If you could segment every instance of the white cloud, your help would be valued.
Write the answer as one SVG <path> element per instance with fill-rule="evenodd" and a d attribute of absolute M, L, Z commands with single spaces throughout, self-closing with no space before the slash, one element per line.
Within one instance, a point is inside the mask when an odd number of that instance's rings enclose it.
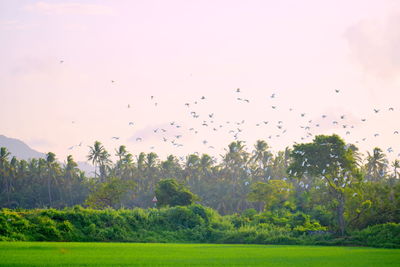
<path fill-rule="evenodd" d="M 114 15 L 115 11 L 111 7 L 103 5 L 93 4 L 71 3 L 54 3 L 40 2 L 36 2 L 36 3 L 25 6 L 27 10 L 41 12 L 50 15 L 76 15 L 74 14 L 83 15 Z"/>

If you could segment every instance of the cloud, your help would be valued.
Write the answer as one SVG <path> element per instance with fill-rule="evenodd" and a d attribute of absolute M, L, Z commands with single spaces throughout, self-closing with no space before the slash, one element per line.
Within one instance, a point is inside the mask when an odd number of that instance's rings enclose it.
<path fill-rule="evenodd" d="M 114 15 L 115 11 L 111 7 L 103 5 L 93 4 L 71 3 L 55 3 L 37 2 L 26 6 L 26 9 L 30 11 L 34 11 L 50 15 L 77 15 L 75 14 L 82 15 Z"/>
<path fill-rule="evenodd" d="M 383 20 L 363 20 L 348 28 L 344 35 L 348 42 L 352 57 L 361 65 L 366 74 L 373 75 L 377 78 L 388 81 L 396 81 L 396 79 L 400 79 L 400 23 L 400 13 L 398 14 L 392 15 Z"/>

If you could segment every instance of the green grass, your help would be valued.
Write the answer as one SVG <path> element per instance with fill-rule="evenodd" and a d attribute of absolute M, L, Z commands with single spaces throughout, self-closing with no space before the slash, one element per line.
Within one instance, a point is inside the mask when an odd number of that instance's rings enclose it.
<path fill-rule="evenodd" d="M 335 266 L 399 266 L 400 258 L 400 249 L 383 249 L 352 247 L 287 246 L 255 245 L 226 245 L 204 244 L 147 244 L 125 243 L 61 243 L 39 242 L 0 242 L 0 266 L 222 266 L 320 266 L 324 267 Z"/>

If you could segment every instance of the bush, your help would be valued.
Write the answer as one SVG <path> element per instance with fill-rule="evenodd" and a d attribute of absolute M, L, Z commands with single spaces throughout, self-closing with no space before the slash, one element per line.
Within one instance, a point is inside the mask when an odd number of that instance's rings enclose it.
<path fill-rule="evenodd" d="M 0 241 L 98 241 L 105 242 L 109 241 L 118 242 L 177 242 L 220 243 L 265 244 L 351 245 L 361 245 L 368 246 L 400 248 L 400 224 L 391 223 L 376 225 L 354 233 L 350 236 L 337 238 L 325 228 L 305 214 L 288 210 L 278 210 L 255 214 L 254 210 L 248 210 L 241 215 L 220 216 L 215 210 L 199 205 L 192 205 L 158 209 L 126 209 L 116 210 L 110 209 L 100 210 L 86 209 L 81 207 L 67 208 L 63 210 L 48 209 L 42 210 L 23 210 L 15 211 L 6 209 L 0 210 Z"/>
<path fill-rule="evenodd" d="M 352 241 L 360 245 L 376 247 L 395 248 L 400 248 L 400 224 L 392 223 L 387 223 L 385 224 L 380 224 L 368 227 L 360 231 L 354 232 L 352 235 Z"/>

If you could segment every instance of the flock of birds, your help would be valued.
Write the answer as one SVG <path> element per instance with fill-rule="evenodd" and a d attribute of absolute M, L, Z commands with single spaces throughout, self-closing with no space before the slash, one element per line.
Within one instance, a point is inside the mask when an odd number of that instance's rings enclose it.
<path fill-rule="evenodd" d="M 222 132 L 229 135 L 234 140 L 243 140 L 245 136 L 246 126 L 256 127 L 260 131 L 264 131 L 263 127 L 269 127 L 269 134 L 264 136 L 269 139 L 276 139 L 284 136 L 292 129 L 282 119 L 277 121 L 269 120 L 264 120 L 254 123 L 254 125 L 244 119 L 236 120 L 224 120 L 226 121 L 217 120 L 217 115 L 215 111 L 204 114 L 197 110 L 195 106 L 200 106 L 207 101 L 207 96 L 202 96 L 192 101 L 181 103 L 187 109 L 187 116 L 193 120 L 197 126 L 185 127 L 185 123 L 180 123 L 175 120 L 169 122 L 166 126 L 152 129 L 154 135 L 158 138 L 159 142 L 170 144 L 175 148 L 179 148 L 184 146 L 184 136 L 191 135 L 199 136 L 204 129 L 208 130 L 207 136 L 213 133 Z M 349 136 L 351 135 L 356 126 L 350 122 L 346 122 L 347 114 L 341 114 L 332 119 L 326 114 L 321 114 L 320 119 L 314 122 L 313 119 L 307 119 L 307 113 L 303 112 L 298 112 L 299 121 L 302 119 L 303 124 L 297 126 L 303 130 L 303 134 L 298 141 L 303 142 L 308 142 L 318 132 L 323 123 L 329 123 L 338 130 L 342 130 L 344 135 Z M 233 93 L 236 94 L 235 101 L 252 106 L 252 100 L 244 96 L 241 88 L 233 89 Z M 274 92 L 268 96 L 272 102 L 270 106 L 271 110 L 279 110 L 278 102 L 273 100 L 278 99 L 278 93 Z M 207 149 L 215 150 L 217 146 L 203 136 L 200 143 Z M 157 109 L 159 102 L 157 96 L 149 96 L 152 105 Z M 133 141 L 145 143 L 148 136 L 136 136 Z M 139 125 L 134 121 L 128 121 L 126 124 L 134 129 Z M 381 113 L 386 110 L 376 108 L 372 108 L 371 113 L 376 114 Z M 368 135 L 353 142 L 356 144 L 367 141 Z M 149 149 L 155 149 L 157 144 L 152 137 Z M 386 147 L 386 153 L 395 154 L 395 149 L 392 147 Z M 82 146 L 82 141 L 79 144 L 71 146 L 67 149 L 72 150 Z M 109 139 L 117 141 L 121 139 L 121 136 L 113 136 Z M 395 107 L 387 107 L 386 111 L 391 112 L 395 111 Z M 341 94 L 341 90 L 335 89 L 331 94 Z M 393 135 L 399 135 L 399 130 L 393 128 Z M 295 113 L 294 108 L 287 108 L 286 112 L 290 112 Z M 360 123 L 366 123 L 368 118 L 361 118 Z M 381 133 L 377 132 L 370 137 L 379 137 Z M 131 109 L 131 104 L 127 104 L 126 108 Z M 116 83 L 116 80 L 111 80 L 112 85 Z M 400 150 L 396 157 L 400 157 Z M 184 161 L 184 156 L 179 158 Z M 60 64 L 65 63 L 61 59 Z M 193 153 L 198 154 L 198 152 Z"/>
<path fill-rule="evenodd" d="M 235 140 L 241 140 L 242 135 L 249 123 L 244 119 L 235 121 L 231 120 L 220 121 L 216 119 L 216 112 L 209 112 L 205 114 L 197 111 L 196 107 L 207 101 L 207 96 L 202 96 L 192 101 L 181 104 L 187 109 L 186 115 L 197 123 L 197 127 L 185 127 L 184 124 L 176 121 L 170 121 L 166 126 L 152 129 L 152 134 L 156 136 L 160 142 L 166 143 L 171 145 L 175 148 L 179 148 L 184 146 L 183 137 L 188 134 L 199 135 L 202 129 L 206 129 L 210 132 L 219 132 L 223 131 L 228 134 Z M 300 112 L 296 115 L 306 123 L 298 127 L 304 131 L 304 135 L 300 137 L 301 141 L 306 142 L 315 135 L 311 131 L 321 127 L 321 120 L 331 124 L 338 129 L 344 130 L 346 135 L 350 135 L 352 131 L 356 126 L 346 121 L 348 115 L 342 114 L 330 119 L 327 114 L 321 114 L 319 122 L 315 122 L 311 119 L 307 119 L 307 114 L 304 112 Z M 290 129 L 283 120 L 271 121 L 273 120 L 263 120 L 251 125 L 258 128 L 265 126 L 272 126 L 277 132 L 273 134 L 267 135 L 267 139 L 279 138 L 286 134 Z M 331 155 L 332 159 L 332 164 L 338 164 L 339 170 L 344 171 L 337 178 L 330 180 L 325 177 L 325 168 L 321 174 L 321 178 L 326 179 L 325 186 L 345 187 L 351 184 L 351 180 L 348 173 L 341 169 L 340 163 L 335 160 L 336 155 Z M 245 104 L 251 105 L 252 100 L 242 96 L 242 90 L 239 87 L 232 92 L 236 95 L 235 101 Z M 201 144 L 208 149 L 216 149 L 207 139 L 202 138 Z M 151 103 L 154 107 L 158 107 L 159 102 L 155 96 L 151 95 L 150 98 Z M 146 141 L 144 136 L 135 136 L 133 142 L 144 142 Z M 299 186 L 306 189 L 310 188 L 309 184 L 303 181 L 299 181 Z M 374 114 L 381 113 L 386 110 L 374 108 L 370 111 Z M 126 123 L 130 127 L 135 128 L 138 126 L 133 120 Z M 268 97 L 273 101 L 278 97 L 278 93 L 272 93 Z M 311 165 L 306 157 L 302 163 L 302 167 Z M 392 147 L 387 147 L 386 152 L 391 154 L 396 152 Z M 272 110 L 277 110 L 279 105 L 275 102 L 270 106 Z M 67 149 L 71 150 L 82 146 L 82 141 L 77 145 L 72 146 Z M 369 137 L 363 137 L 354 143 L 365 142 Z M 394 112 L 395 108 L 391 107 L 387 107 L 386 112 Z M 119 136 L 112 136 L 111 139 L 117 141 L 122 138 Z M 361 118 L 359 123 L 366 123 L 368 118 Z M 153 141 L 149 149 L 155 149 L 156 142 Z M 394 129 L 392 135 L 398 135 L 400 130 Z M 340 90 L 336 89 L 332 94 L 341 94 Z M 377 137 L 381 135 L 377 132 L 370 136 Z M 288 112 L 294 112 L 294 108 L 288 108 Z M 127 103 L 127 108 L 131 110 L 131 105 Z M 179 157 L 181 161 L 185 161 L 185 157 Z M 289 187 L 281 189 L 290 191 Z M 271 176 L 264 178 L 267 180 L 271 179 Z M 354 192 L 353 197 L 359 195 Z M 321 186 L 315 186 L 318 190 Z M 112 79 L 111 83 L 116 83 Z M 400 157 L 399 152 L 396 157 Z M 292 175 L 291 170 L 288 175 Z M 245 181 L 247 186 L 249 181 Z M 193 154 L 199 154 L 197 151 Z M 326 167 L 330 167 L 328 163 Z M 292 174 L 296 177 L 296 173 Z M 303 153 L 299 151 L 296 153 Z M 289 179 L 285 177 L 284 180 Z"/>

